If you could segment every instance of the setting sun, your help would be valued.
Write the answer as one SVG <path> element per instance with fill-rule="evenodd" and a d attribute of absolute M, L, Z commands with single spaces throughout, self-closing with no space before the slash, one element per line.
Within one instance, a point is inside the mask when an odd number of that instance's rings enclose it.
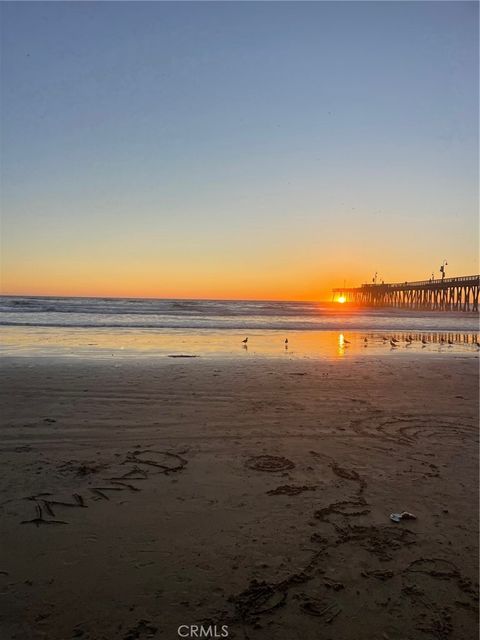
<path fill-rule="evenodd" d="M 338 303 L 343 304 L 346 302 L 346 297 L 344 296 L 340 296 L 337 301 Z"/>

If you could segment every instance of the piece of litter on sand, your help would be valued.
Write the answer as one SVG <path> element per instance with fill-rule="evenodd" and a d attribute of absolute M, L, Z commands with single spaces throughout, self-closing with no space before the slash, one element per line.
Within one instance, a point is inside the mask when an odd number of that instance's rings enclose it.
<path fill-rule="evenodd" d="M 401 513 L 394 513 L 390 514 L 390 519 L 394 522 L 399 522 L 402 520 L 415 520 L 417 519 L 415 515 L 409 512 L 405 511 Z"/>

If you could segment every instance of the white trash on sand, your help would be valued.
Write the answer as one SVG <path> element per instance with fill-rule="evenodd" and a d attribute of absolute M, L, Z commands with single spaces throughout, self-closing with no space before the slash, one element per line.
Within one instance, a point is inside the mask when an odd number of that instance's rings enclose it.
<path fill-rule="evenodd" d="M 394 522 L 399 522 L 402 520 L 415 520 L 417 519 L 415 515 L 409 512 L 405 511 L 404 512 L 398 513 L 394 513 L 390 514 L 390 519 Z"/>

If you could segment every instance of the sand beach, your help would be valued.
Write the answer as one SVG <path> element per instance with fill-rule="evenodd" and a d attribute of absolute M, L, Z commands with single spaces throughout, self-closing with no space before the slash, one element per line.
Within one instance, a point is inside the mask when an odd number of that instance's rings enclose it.
<path fill-rule="evenodd" d="M 179 638 L 184 625 L 203 625 L 220 636 L 225 624 L 230 638 L 280 639 L 409 640 L 436 638 L 470 639 L 477 635 L 478 479 L 478 355 L 473 348 L 455 353 L 430 349 L 366 355 L 357 337 L 358 353 L 346 358 L 230 357 L 97 359 L 12 356 L 3 358 L 1 391 L 0 514 L 2 556 L 0 637 L 24 640 Z M 417 519 L 392 522 L 390 513 L 410 511 Z"/>

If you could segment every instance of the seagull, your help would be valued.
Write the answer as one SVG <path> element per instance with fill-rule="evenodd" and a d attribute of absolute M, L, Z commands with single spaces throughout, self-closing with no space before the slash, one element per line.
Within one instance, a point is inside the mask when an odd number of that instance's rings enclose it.
<path fill-rule="evenodd" d="M 446 340 L 442 337 L 441 336 L 440 342 L 443 344 L 445 341 Z"/>
<path fill-rule="evenodd" d="M 392 348 L 396 348 L 397 347 L 396 340 L 395 342 L 392 338 L 390 341 L 390 344 Z"/>
<path fill-rule="evenodd" d="M 451 347 L 453 345 L 453 341 L 450 339 L 448 339 L 448 343 Z"/>
<path fill-rule="evenodd" d="M 351 344 L 349 343 L 351 342 L 346 339 L 343 340 L 344 344 Z"/>
<path fill-rule="evenodd" d="M 368 341 L 368 340 L 365 336 L 364 341 L 366 344 Z"/>
<path fill-rule="evenodd" d="M 242 343 L 245 345 L 246 345 L 248 341 L 248 337 L 246 337 L 243 341 L 242 339 Z"/>
<path fill-rule="evenodd" d="M 383 338 L 382 337 L 384 343 L 387 342 L 387 339 L 384 335 Z"/>
<path fill-rule="evenodd" d="M 476 340 L 475 345 L 480 348 L 480 343 L 478 340 L 477 342 Z"/>
<path fill-rule="evenodd" d="M 397 339 L 393 337 L 392 339 L 391 337 L 391 342 L 397 343 L 400 341 L 398 340 Z"/>
<path fill-rule="evenodd" d="M 285 342 L 285 345 L 288 345 L 288 341 L 289 343 L 288 338 L 286 338 L 284 342 Z"/>
<path fill-rule="evenodd" d="M 406 339 L 406 341 L 408 345 L 412 343 L 412 339 L 411 336 L 408 336 Z"/>
<path fill-rule="evenodd" d="M 422 344 L 426 345 L 427 343 L 428 345 L 428 342 L 424 336 L 422 338 Z"/>

